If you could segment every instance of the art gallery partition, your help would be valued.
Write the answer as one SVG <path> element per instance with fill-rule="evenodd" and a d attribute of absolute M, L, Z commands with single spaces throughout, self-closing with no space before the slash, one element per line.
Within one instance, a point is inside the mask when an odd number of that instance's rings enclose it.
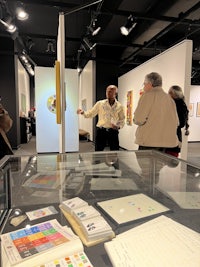
<path fill-rule="evenodd" d="M 163 89 L 167 92 L 172 85 L 177 85 L 181 86 L 184 92 L 186 102 L 188 105 L 190 96 L 191 78 L 192 54 L 192 40 L 185 40 L 180 43 L 172 47 L 159 55 L 158 55 L 134 69 L 125 74 L 120 77 L 118 81 L 119 91 L 119 100 L 125 108 L 127 114 L 126 118 L 127 120 L 124 128 L 120 130 L 119 138 L 120 142 L 120 146 L 126 149 L 130 150 L 134 150 L 138 149 L 138 145 L 135 144 L 135 133 L 137 126 L 133 124 L 131 119 L 129 118 L 131 114 L 133 114 L 138 102 L 143 85 L 145 75 L 151 72 L 156 72 L 160 73 L 163 79 Z M 183 135 L 183 139 L 181 155 L 181 159 L 187 159 L 187 137 Z"/>
<path fill-rule="evenodd" d="M 189 129 L 190 133 L 188 137 L 188 141 L 191 142 L 199 142 L 200 140 L 200 100 L 200 85 L 195 85 L 197 86 L 192 85 L 194 86 L 191 86 L 190 94 L 189 109 L 189 125 L 190 125 Z"/>
<path fill-rule="evenodd" d="M 91 108 L 93 105 L 95 101 L 95 78 L 96 74 L 95 67 L 95 62 L 93 61 L 89 61 L 86 65 L 82 71 L 80 75 L 79 94 L 79 107 L 85 111 Z M 82 116 L 79 116 L 79 128 L 84 130 L 88 132 L 90 135 L 90 140 L 94 142 L 93 133 L 93 119 L 86 119 Z"/>
<path fill-rule="evenodd" d="M 37 116 L 36 125 L 36 147 L 37 153 L 59 152 L 59 126 L 56 122 L 56 93 L 55 70 L 54 68 L 40 67 L 35 67 L 35 96 Z M 78 75 L 77 70 L 67 69 L 65 71 L 65 79 L 66 101 L 66 110 L 65 123 L 66 127 L 65 134 L 65 152 L 75 152 L 79 150 L 78 129 L 78 117 L 76 113 L 76 110 L 78 106 Z"/>
<path fill-rule="evenodd" d="M 18 76 L 18 90 L 19 108 L 19 113 L 18 111 L 19 116 L 24 116 L 28 117 L 28 112 L 30 109 L 30 81 L 28 73 L 26 71 L 19 60 L 17 60 Z"/>

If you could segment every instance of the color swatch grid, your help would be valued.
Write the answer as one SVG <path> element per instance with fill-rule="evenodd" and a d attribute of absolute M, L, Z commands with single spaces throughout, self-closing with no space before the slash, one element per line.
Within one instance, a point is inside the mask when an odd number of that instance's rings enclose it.
<path fill-rule="evenodd" d="M 68 256 L 64 258 L 52 261 L 47 263 L 43 265 L 37 266 L 40 267 L 50 267 L 48 266 L 55 267 L 91 267 L 93 266 L 90 262 L 87 256 L 84 252 L 80 252 L 70 256 Z"/>
<path fill-rule="evenodd" d="M 56 230 L 50 222 L 45 223 L 33 226 L 28 229 L 24 229 L 11 233 L 10 232 L 10 237 L 13 243 L 19 254 L 23 259 L 57 246 L 64 243 L 69 241 L 68 239 Z"/>
<path fill-rule="evenodd" d="M 50 189 L 54 189 L 58 186 L 60 178 L 59 176 L 55 174 L 56 175 L 47 175 L 39 174 L 35 176 L 34 176 L 25 182 L 23 185 L 24 186 L 38 188 Z"/>

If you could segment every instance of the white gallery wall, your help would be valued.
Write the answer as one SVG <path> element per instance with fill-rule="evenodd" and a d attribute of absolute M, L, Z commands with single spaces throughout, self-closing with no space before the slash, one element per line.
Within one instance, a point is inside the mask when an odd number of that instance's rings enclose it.
<path fill-rule="evenodd" d="M 55 68 L 39 67 L 35 67 L 35 96 L 37 117 L 36 120 L 36 147 L 37 153 L 59 152 L 59 126 L 56 122 L 55 99 L 56 95 Z M 66 128 L 65 131 L 65 152 L 75 152 L 79 150 L 78 125 L 78 117 L 76 113 L 77 108 L 78 104 L 78 75 L 77 70 L 67 69 L 65 71 L 66 102 L 66 106 L 65 123 Z"/>
<path fill-rule="evenodd" d="M 163 79 L 163 88 L 167 93 L 169 88 L 173 85 L 177 85 L 181 86 L 184 92 L 186 103 L 188 104 L 189 102 L 191 82 L 192 51 L 192 40 L 184 40 L 184 41 L 174 46 L 139 66 L 118 78 L 118 82 L 119 92 L 118 91 L 119 100 L 124 107 L 126 113 L 127 97 L 127 91 L 133 91 L 133 95 L 132 104 L 133 113 L 136 108 L 140 95 L 140 91 L 143 87 L 143 84 L 145 75 L 151 72 L 156 72 L 160 73 Z M 133 124 L 131 126 L 126 124 L 123 129 L 120 130 L 119 136 L 120 146 L 128 150 L 137 150 L 139 146 L 135 144 L 135 133 L 137 126 Z M 183 136 L 183 144 L 182 149 L 181 158 L 186 159 L 187 157 L 187 137 Z"/>
<path fill-rule="evenodd" d="M 28 112 L 30 109 L 30 82 L 28 73 L 26 71 L 19 60 L 17 61 L 18 73 L 18 88 L 19 106 L 19 116 L 28 116 Z"/>
<path fill-rule="evenodd" d="M 79 88 L 79 107 L 84 110 L 87 111 L 85 110 L 91 109 L 94 104 L 94 102 L 95 86 L 94 88 L 96 74 L 95 67 L 95 62 L 93 61 L 89 61 L 86 65 L 82 71 L 80 75 Z M 79 115 L 79 128 L 89 132 L 91 141 L 94 141 L 93 132 L 93 119 L 89 118 L 84 118 L 83 116 Z"/>
<path fill-rule="evenodd" d="M 198 111 L 198 106 L 200 110 L 200 85 L 195 85 L 197 86 L 191 86 L 190 95 L 190 106 L 193 108 L 190 110 L 189 121 L 189 125 L 190 125 L 189 129 L 190 133 L 188 137 L 188 141 L 195 142 L 200 141 L 200 115 Z"/>

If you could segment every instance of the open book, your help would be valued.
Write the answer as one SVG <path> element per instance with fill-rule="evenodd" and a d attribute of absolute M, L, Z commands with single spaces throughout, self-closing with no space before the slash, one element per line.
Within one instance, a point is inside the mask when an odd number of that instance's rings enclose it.
<path fill-rule="evenodd" d="M 11 232 L 1 235 L 2 251 L 2 257 L 3 267 L 8 267 L 12 266 L 21 267 L 32 267 L 44 264 L 49 261 L 57 259 L 78 253 L 83 252 L 83 246 L 81 240 L 72 232 L 71 228 L 64 226 L 64 227 L 59 224 L 56 219 L 48 221 L 15 231 Z"/>
<path fill-rule="evenodd" d="M 157 266 L 182 267 L 195 267 L 200 266 L 200 234 L 173 220 L 163 215 L 159 217 L 142 224 L 116 236 L 113 240 L 104 244 L 107 253 L 112 263 L 113 267 L 153 267 Z"/>

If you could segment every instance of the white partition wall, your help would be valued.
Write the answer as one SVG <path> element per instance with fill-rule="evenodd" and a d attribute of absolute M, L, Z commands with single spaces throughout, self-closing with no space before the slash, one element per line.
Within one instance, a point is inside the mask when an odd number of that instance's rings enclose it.
<path fill-rule="evenodd" d="M 80 76 L 79 96 L 79 107 L 83 109 L 83 110 L 87 110 L 91 108 L 93 106 L 94 102 L 94 94 L 95 90 L 94 85 L 96 75 L 95 68 L 95 62 L 93 61 L 89 61 L 84 68 Z M 79 128 L 89 132 L 91 141 L 94 141 L 93 134 L 93 119 L 86 119 L 82 116 L 79 116 Z"/>
<path fill-rule="evenodd" d="M 169 49 L 159 55 L 144 63 L 138 67 L 130 71 L 124 75 L 120 77 L 118 81 L 119 91 L 119 100 L 126 109 L 127 102 L 127 92 L 132 90 L 133 92 L 132 106 L 134 111 L 137 105 L 140 95 L 140 91 L 143 87 L 143 84 L 145 75 L 151 72 L 156 72 L 160 73 L 163 78 L 163 88 L 167 93 L 170 85 L 177 85 L 181 86 L 184 91 L 185 96 L 187 105 L 189 102 L 189 98 L 191 82 L 191 75 L 192 53 L 192 40 L 185 40 Z M 136 150 L 139 148 L 135 143 L 135 133 L 137 126 L 133 124 L 132 126 L 127 125 L 121 130 L 119 135 L 120 145 L 122 147 L 129 150 Z M 183 134 L 183 146 L 181 156 L 181 158 L 186 159 L 187 157 L 187 139 Z"/>
<path fill-rule="evenodd" d="M 189 123 L 190 127 L 189 128 L 190 134 L 188 137 L 188 141 L 195 142 L 199 142 L 200 140 L 200 85 L 195 85 L 197 86 L 191 86 L 190 95 L 190 101 L 189 106 L 191 109 L 190 108 L 189 119 Z"/>
<path fill-rule="evenodd" d="M 28 116 L 28 112 L 30 109 L 30 87 L 29 76 L 19 60 L 17 61 L 18 67 L 18 88 L 19 106 L 19 116 Z"/>
<path fill-rule="evenodd" d="M 36 149 L 38 153 L 59 152 L 59 125 L 56 124 L 56 115 L 55 110 L 56 106 L 55 97 L 56 93 L 55 82 L 55 68 L 37 67 L 35 69 L 35 91 L 36 111 L 37 115 L 36 122 Z M 78 129 L 78 117 L 76 113 L 76 110 L 78 106 L 78 77 L 77 70 L 67 69 L 65 70 L 66 84 L 65 82 L 66 90 L 66 109 L 65 120 L 66 124 L 65 139 L 65 152 L 75 152 L 79 150 Z"/>

